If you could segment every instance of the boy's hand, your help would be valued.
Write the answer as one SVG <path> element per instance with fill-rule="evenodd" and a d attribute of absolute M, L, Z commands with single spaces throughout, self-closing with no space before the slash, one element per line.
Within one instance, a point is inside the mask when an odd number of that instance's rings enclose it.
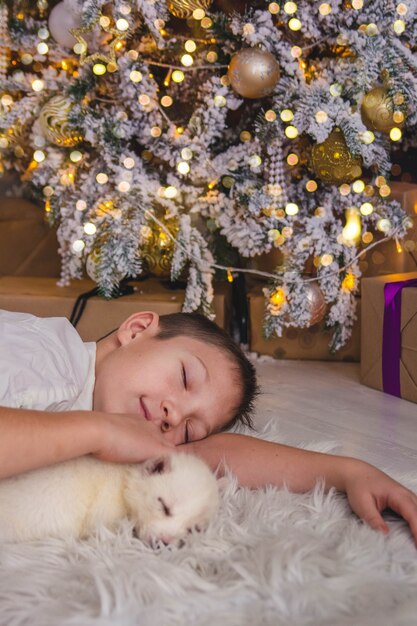
<path fill-rule="evenodd" d="M 380 513 L 388 507 L 403 517 L 409 524 L 414 540 L 417 546 L 417 496 L 412 492 L 373 466 L 361 463 L 359 468 L 352 471 L 345 477 L 345 488 L 349 503 L 355 513 L 374 529 L 379 530 L 387 534 L 390 530 Z"/>
<path fill-rule="evenodd" d="M 123 463 L 136 463 L 144 461 L 151 457 L 174 451 L 174 445 L 166 440 L 156 425 L 141 419 L 137 415 L 113 414 L 94 412 L 89 415 L 95 415 L 95 444 L 92 449 L 93 456 L 104 461 Z"/>

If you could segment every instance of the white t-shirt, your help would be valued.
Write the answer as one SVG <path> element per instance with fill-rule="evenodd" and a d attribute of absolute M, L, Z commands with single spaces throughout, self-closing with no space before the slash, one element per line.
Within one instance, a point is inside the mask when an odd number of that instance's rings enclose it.
<path fill-rule="evenodd" d="M 29 314 L 11 312 L 0 310 L 0 406 L 53 411 L 80 410 L 92 410 L 95 371 L 96 343 L 83 343 L 77 332 L 66 318 L 39 318 Z"/>

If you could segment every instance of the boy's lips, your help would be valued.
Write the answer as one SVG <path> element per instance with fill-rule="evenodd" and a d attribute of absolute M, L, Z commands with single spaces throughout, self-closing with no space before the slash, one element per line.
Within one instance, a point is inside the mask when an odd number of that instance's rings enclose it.
<path fill-rule="evenodd" d="M 148 410 L 142 397 L 140 397 L 140 405 L 144 414 L 145 419 L 149 421 L 153 420 Z"/>

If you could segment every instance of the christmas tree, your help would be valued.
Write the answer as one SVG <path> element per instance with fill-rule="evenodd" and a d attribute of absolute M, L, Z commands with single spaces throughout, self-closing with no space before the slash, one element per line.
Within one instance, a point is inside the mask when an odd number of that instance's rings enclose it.
<path fill-rule="evenodd" d="M 17 169 L 33 195 L 42 200 L 48 221 L 57 224 L 62 264 L 62 284 L 81 276 L 85 268 L 107 297 L 115 293 L 121 280 L 148 272 L 186 278 L 185 311 L 200 310 L 209 316 L 215 268 L 228 270 L 229 277 L 250 269 L 250 258 L 275 249 L 281 254 L 275 274 L 265 276 L 266 332 L 280 334 L 285 326 L 309 326 L 326 317 L 326 324 L 333 329 L 333 350 L 347 342 L 355 316 L 355 296 L 360 276 L 358 260 L 362 250 L 386 238 L 401 240 L 410 224 L 400 204 L 390 199 L 389 177 L 392 147 L 402 140 L 404 147 L 412 146 L 417 117 L 416 1 L 356 0 L 233 3 L 233 12 L 226 3 L 203 0 L 117 0 L 7 1 L 0 4 L 0 141 L 2 169 Z"/>

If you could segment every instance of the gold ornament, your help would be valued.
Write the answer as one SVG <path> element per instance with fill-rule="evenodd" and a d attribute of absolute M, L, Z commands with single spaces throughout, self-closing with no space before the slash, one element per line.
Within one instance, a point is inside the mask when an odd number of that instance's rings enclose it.
<path fill-rule="evenodd" d="M 315 174 L 325 183 L 334 184 L 348 183 L 359 177 L 362 172 L 362 162 L 360 157 L 353 156 L 349 151 L 343 133 L 340 128 L 334 128 L 324 142 L 313 146 L 311 158 L 311 166 Z"/>
<path fill-rule="evenodd" d="M 309 326 L 312 326 L 320 322 L 324 317 L 326 313 L 326 305 L 324 297 L 322 292 L 319 286 L 316 281 L 311 281 L 313 282 L 305 283 L 306 295 L 306 299 L 308 304 L 308 308 L 310 315 Z"/>
<path fill-rule="evenodd" d="M 166 278 L 170 277 L 172 260 L 174 248 L 174 242 L 164 230 L 157 223 L 151 223 L 150 225 L 142 227 L 141 232 L 141 241 L 140 251 L 144 266 L 144 272 L 157 277 Z M 175 219 L 166 219 L 163 224 L 174 237 L 178 232 L 178 221 Z"/>
<path fill-rule="evenodd" d="M 245 48 L 237 52 L 232 58 L 228 70 L 228 77 L 235 92 L 245 98 L 255 99 L 264 97 L 270 94 L 274 89 L 280 77 L 280 68 L 278 63 L 274 56 L 268 51 L 257 48 Z"/>
<path fill-rule="evenodd" d="M 361 114 L 363 122 L 369 130 L 378 131 L 385 133 L 389 133 L 393 127 L 402 127 L 405 117 L 401 111 L 395 111 L 394 103 L 388 95 L 388 90 L 382 86 L 378 86 L 369 91 L 364 97 L 361 104 Z"/>
<path fill-rule="evenodd" d="M 116 51 L 121 43 L 126 37 L 126 33 L 117 30 L 106 24 L 106 22 L 101 19 L 104 16 L 101 16 L 85 27 L 70 29 L 70 32 L 79 44 L 81 49 L 79 62 L 81 66 L 86 63 L 93 62 L 100 60 L 108 64 L 112 63 L 117 66 L 116 57 Z M 104 32 L 114 36 L 114 37 L 110 43 L 108 43 L 109 49 L 109 53 L 99 52 L 88 54 L 88 42 L 83 36 L 83 34 L 92 33 L 99 23 Z"/>
<path fill-rule="evenodd" d="M 212 0 L 169 0 L 168 5 L 168 9 L 172 15 L 178 18 L 186 19 L 192 16 L 195 10 L 201 10 L 206 11 L 210 7 Z"/>
<path fill-rule="evenodd" d="M 44 135 L 47 140 L 56 145 L 67 147 L 73 147 L 83 140 L 83 138 L 79 131 L 70 127 L 68 123 L 68 115 L 72 107 L 71 101 L 67 97 L 60 95 L 52 97 L 42 108 L 40 112 L 39 119 L 40 126 Z"/>

